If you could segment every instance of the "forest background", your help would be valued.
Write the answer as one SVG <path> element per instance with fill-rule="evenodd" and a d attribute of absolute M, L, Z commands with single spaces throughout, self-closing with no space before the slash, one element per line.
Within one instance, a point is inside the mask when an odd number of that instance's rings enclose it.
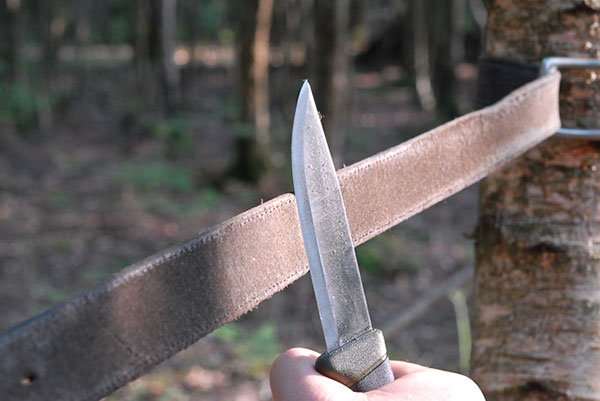
<path fill-rule="evenodd" d="M 311 82 L 337 166 L 349 165 L 471 110 L 486 10 L 479 0 L 337 0 L 253 0 L 241 2 L 209 0 L 79 0 L 0 0 L 0 292 L 0 330 L 4 330 L 97 282 L 137 260 L 190 237 L 238 213 L 292 189 L 289 148 L 295 103 L 303 78 Z M 471 187 L 356 249 L 374 324 L 384 330 L 391 356 L 468 374 L 470 347 L 469 313 L 474 253 L 471 239 L 477 217 L 477 188 Z M 267 373 L 272 360 L 287 347 L 302 346 L 323 350 L 324 344 L 309 277 L 305 277 L 238 321 L 227 325 L 106 399 L 111 400 L 270 400 Z"/>

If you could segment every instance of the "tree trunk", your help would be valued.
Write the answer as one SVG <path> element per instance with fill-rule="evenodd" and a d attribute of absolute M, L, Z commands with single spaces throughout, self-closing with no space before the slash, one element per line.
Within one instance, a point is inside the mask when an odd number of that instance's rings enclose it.
<path fill-rule="evenodd" d="M 131 9 L 132 11 L 131 18 L 133 25 L 133 29 L 134 33 L 133 37 L 132 46 L 134 50 L 134 62 L 137 75 L 142 75 L 144 70 L 145 64 L 148 60 L 149 46 L 148 21 L 150 13 L 148 11 L 148 0 L 134 0 L 134 4 Z"/>
<path fill-rule="evenodd" d="M 349 27 L 352 34 L 356 34 L 355 30 L 367 30 L 366 11 L 366 0 L 350 0 L 349 9 Z M 364 32 L 360 33 L 361 36 Z"/>
<path fill-rule="evenodd" d="M 269 131 L 270 121 L 268 87 L 270 47 L 270 31 L 273 7 L 273 0 L 247 0 L 242 3 L 239 32 L 240 41 L 239 58 L 240 77 L 239 86 L 241 104 L 240 111 L 241 130 L 237 142 L 237 160 L 234 169 L 234 174 L 240 178 L 251 181 L 257 181 L 270 166 L 269 147 Z"/>
<path fill-rule="evenodd" d="M 477 262 L 473 376 L 483 389 L 488 400 L 600 400 L 600 204 L 600 147 L 597 142 L 552 138 L 487 178 L 482 184 L 476 254 Z M 528 62 L 538 62 L 546 56 L 573 56 L 596 58 L 600 49 L 600 14 L 589 7 L 598 1 L 571 1 L 533 0 L 526 2 L 488 0 L 487 52 L 497 56 L 514 58 Z M 600 127 L 600 88 L 588 71 L 564 70 L 561 88 L 561 105 L 563 126 Z"/>
<path fill-rule="evenodd" d="M 269 106 L 268 85 L 269 69 L 270 47 L 270 33 L 273 5 L 273 0 L 260 0 L 256 16 L 257 21 L 256 26 L 253 53 L 254 57 L 253 76 L 255 88 L 254 113 L 254 120 L 256 128 L 257 141 L 263 146 L 267 147 L 269 143 L 269 135 L 270 119 Z"/>
<path fill-rule="evenodd" d="M 177 0 L 137 0 L 135 7 L 135 61 L 140 83 L 139 88 L 142 95 L 146 96 L 155 92 L 148 85 L 148 80 L 156 80 L 160 86 L 160 96 L 165 114 L 170 117 L 180 109 L 182 101 L 180 83 L 180 73 L 173 56 L 175 50 L 176 20 Z"/>
<path fill-rule="evenodd" d="M 156 83 L 157 79 L 157 75 L 155 66 L 160 63 L 160 36 L 158 28 L 160 4 L 158 0 L 134 0 L 134 4 L 131 8 L 131 18 L 133 26 L 132 46 L 134 50 L 134 63 L 136 74 L 136 90 L 138 98 L 143 102 L 160 97 L 160 85 Z"/>
<path fill-rule="evenodd" d="M 43 1 L 39 4 L 41 17 L 44 28 L 41 39 L 42 45 L 42 57 L 44 65 L 45 79 L 50 81 L 56 66 L 58 55 L 58 51 L 63 42 L 66 25 L 66 11 L 64 1 L 51 1 L 53 2 Z"/>
<path fill-rule="evenodd" d="M 161 80 L 165 96 L 165 100 L 167 115 L 172 115 L 181 108 L 181 101 L 180 78 L 178 66 L 176 65 L 173 57 L 176 45 L 175 41 L 176 29 L 176 0 L 162 0 L 161 5 L 160 32 L 161 54 Z"/>
<path fill-rule="evenodd" d="M 38 40 L 41 46 L 41 77 L 42 81 L 37 90 L 47 96 L 54 92 L 55 80 L 54 78 L 57 71 L 58 63 L 58 52 L 63 43 L 66 26 L 66 10 L 64 0 L 59 0 L 55 1 L 37 1 L 37 20 L 38 25 L 36 29 L 38 36 Z M 50 104 L 40 106 L 38 112 L 39 130 L 42 135 L 49 132 L 54 123 L 54 117 L 52 107 Z"/>
<path fill-rule="evenodd" d="M 461 60 L 461 36 L 458 32 L 457 25 L 465 11 L 465 3 L 460 0 L 447 0 L 435 4 L 430 8 L 427 26 L 430 30 L 431 38 L 430 42 L 432 58 L 432 84 L 438 112 L 450 118 L 457 117 L 456 93 L 455 88 L 456 81 L 454 69 Z"/>
<path fill-rule="evenodd" d="M 75 10 L 75 38 L 77 43 L 81 45 L 85 45 L 89 43 L 91 32 L 92 23 L 91 20 L 91 6 L 90 2 L 84 1 L 80 1 L 74 6 Z"/>
<path fill-rule="evenodd" d="M 315 0 L 315 67 L 315 96 L 318 109 L 323 116 L 323 126 L 334 160 L 339 163 L 341 156 L 341 151 L 345 136 L 345 128 L 343 123 L 346 119 L 344 115 L 348 99 L 349 61 L 346 53 L 347 35 L 349 23 L 349 0 Z"/>
<path fill-rule="evenodd" d="M 436 106 L 436 101 L 431 80 L 429 39 L 427 11 L 427 5 L 425 0 L 418 0 L 413 2 L 412 7 L 412 24 L 414 28 L 414 60 L 415 86 L 417 97 L 422 108 L 426 111 L 432 111 Z"/>
<path fill-rule="evenodd" d="M 184 17 L 187 28 L 188 35 L 186 39 L 190 54 L 190 67 L 194 70 L 197 66 L 194 54 L 197 43 L 198 45 L 199 29 L 199 18 L 201 6 L 201 3 L 196 0 L 188 0 L 183 3 L 185 15 Z"/>
<path fill-rule="evenodd" d="M 147 18 L 148 22 L 145 26 L 144 32 L 147 34 L 147 55 L 149 60 L 154 64 L 159 63 L 161 58 L 161 32 L 162 0 L 150 0 L 146 5 L 144 0 L 138 0 L 141 13 L 147 13 L 144 19 Z M 140 23 L 144 22 L 142 19 Z"/>
<path fill-rule="evenodd" d="M 12 83 L 17 79 L 17 73 L 19 69 L 19 47 L 18 14 L 21 2 L 8 0 L 0 0 L 0 35 L 3 39 L 0 43 L 0 81 Z"/>

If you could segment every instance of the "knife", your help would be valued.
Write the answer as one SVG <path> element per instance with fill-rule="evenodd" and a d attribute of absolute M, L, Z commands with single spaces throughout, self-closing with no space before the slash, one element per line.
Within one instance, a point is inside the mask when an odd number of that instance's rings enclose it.
<path fill-rule="evenodd" d="M 295 113 L 292 135 L 292 173 L 298 212 L 305 249 L 310 268 L 311 277 L 325 339 L 327 351 L 317 359 L 315 367 L 321 373 L 344 384 L 355 391 L 366 392 L 376 389 L 394 380 L 382 332 L 372 327 L 338 180 L 309 83 L 305 81 L 300 92 Z"/>

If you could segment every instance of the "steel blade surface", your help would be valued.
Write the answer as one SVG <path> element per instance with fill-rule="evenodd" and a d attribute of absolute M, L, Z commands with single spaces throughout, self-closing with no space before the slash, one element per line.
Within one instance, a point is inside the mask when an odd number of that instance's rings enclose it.
<path fill-rule="evenodd" d="M 292 166 L 294 187 L 302 233 L 310 269 L 311 277 L 328 350 L 341 345 L 372 328 L 342 197 L 334 165 L 329 151 L 320 119 L 309 84 L 306 80 L 299 94 L 292 132 Z"/>

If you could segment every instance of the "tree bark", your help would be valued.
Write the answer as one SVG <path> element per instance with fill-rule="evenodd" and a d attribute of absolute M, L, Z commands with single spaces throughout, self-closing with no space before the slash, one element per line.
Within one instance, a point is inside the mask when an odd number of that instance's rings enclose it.
<path fill-rule="evenodd" d="M 476 251 L 477 267 L 474 324 L 473 376 L 483 389 L 488 400 L 600 400 L 600 203 L 600 146 L 597 142 L 552 138 L 487 178 L 482 185 Z M 538 62 L 546 56 L 573 56 L 597 58 L 600 50 L 600 14 L 590 7 L 594 2 L 575 1 L 531 0 L 526 2 L 487 0 L 488 22 L 486 37 L 486 51 L 497 56 L 513 58 L 528 62 Z M 561 106 L 563 126 L 600 127 L 600 86 L 591 79 L 590 71 L 564 70 L 561 88 Z"/>
<path fill-rule="evenodd" d="M 240 73 L 239 88 L 241 104 L 240 109 L 240 120 L 242 127 L 237 140 L 237 158 L 233 173 L 240 178 L 251 181 L 257 181 L 270 167 L 269 146 L 269 132 L 270 120 L 268 91 L 270 46 L 270 33 L 273 5 L 273 0 L 248 0 L 243 2 L 240 18 L 239 35 L 239 63 Z"/>

